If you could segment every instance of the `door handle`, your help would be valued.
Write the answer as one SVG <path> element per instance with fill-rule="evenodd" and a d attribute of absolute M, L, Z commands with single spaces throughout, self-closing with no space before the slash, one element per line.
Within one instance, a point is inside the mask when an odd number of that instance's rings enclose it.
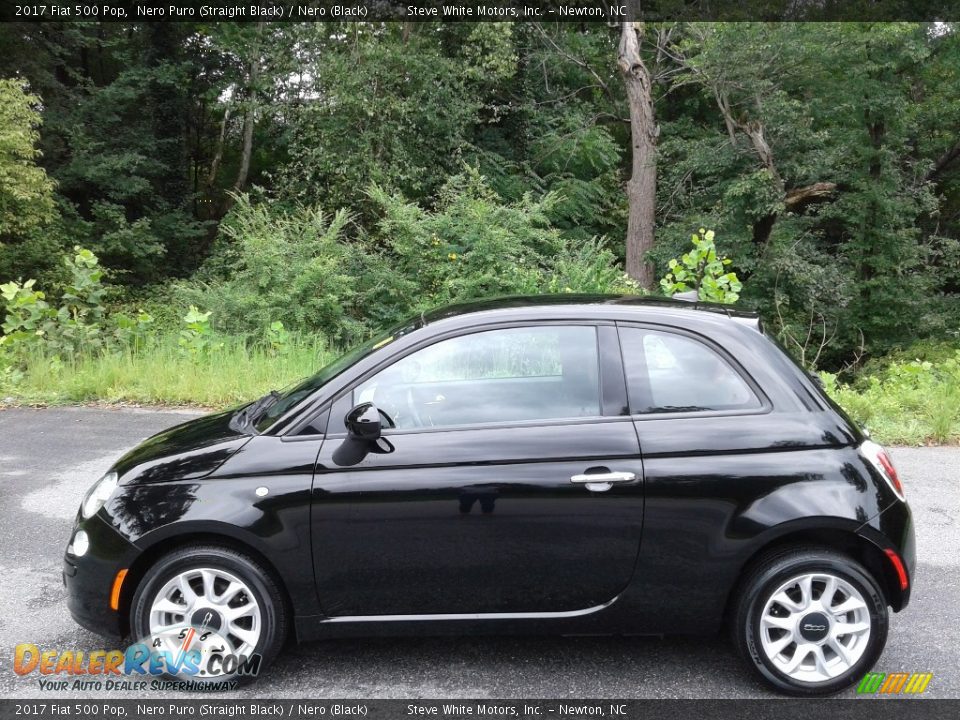
<path fill-rule="evenodd" d="M 615 472 L 583 474 L 572 475 L 569 482 L 577 484 L 623 483 L 636 481 L 636 474 L 631 472 L 613 471 Z"/>

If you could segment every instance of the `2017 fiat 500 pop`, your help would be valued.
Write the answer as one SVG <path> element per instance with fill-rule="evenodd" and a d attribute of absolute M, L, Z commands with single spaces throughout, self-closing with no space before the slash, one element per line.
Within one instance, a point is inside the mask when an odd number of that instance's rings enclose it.
<path fill-rule="evenodd" d="M 84 496 L 66 553 L 64 574 L 72 616 L 91 631 L 143 638 L 190 627 L 214 631 L 237 655 L 259 654 L 268 665 L 290 635 L 301 641 L 335 636 L 426 633 L 690 634 L 728 630 L 747 664 L 781 692 L 806 695 L 835 693 L 858 681 L 875 663 L 887 640 L 889 609 L 900 612 L 909 601 L 915 563 L 914 530 L 897 472 L 885 450 L 870 440 L 769 337 L 753 315 L 701 304 L 612 297 L 507 298 L 443 309 L 417 318 L 362 346 L 291 389 L 163 431 L 126 454 Z"/>

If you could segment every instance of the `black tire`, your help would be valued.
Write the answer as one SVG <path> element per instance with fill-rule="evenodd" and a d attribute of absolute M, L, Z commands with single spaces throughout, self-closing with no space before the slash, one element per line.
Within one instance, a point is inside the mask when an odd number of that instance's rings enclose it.
<path fill-rule="evenodd" d="M 754 563 L 743 579 L 734 603 L 730 628 L 737 651 L 750 667 L 767 683 L 783 693 L 796 696 L 821 696 L 835 694 L 859 682 L 877 661 L 885 646 L 888 630 L 888 614 L 886 600 L 877 582 L 863 566 L 848 556 L 823 547 L 801 547 L 773 552 Z M 767 601 L 782 584 L 805 573 L 825 573 L 844 580 L 859 592 L 865 604 L 871 627 L 861 657 L 844 672 L 828 680 L 813 682 L 799 680 L 788 675 L 775 665 L 763 649 L 760 639 L 762 614 Z"/>
<path fill-rule="evenodd" d="M 288 626 L 287 612 L 282 593 L 272 574 L 257 561 L 242 552 L 223 546 L 202 544 L 182 547 L 159 558 L 145 573 L 138 586 L 132 602 L 130 624 L 132 637 L 136 640 L 150 636 L 149 616 L 155 597 L 169 580 L 188 570 L 203 568 L 226 571 L 242 581 L 252 592 L 261 610 L 262 630 L 253 652 L 261 656 L 260 674 L 275 660 L 287 638 Z M 231 678 L 243 684 L 252 682 L 257 676 L 239 675 Z M 216 682 L 219 678 L 211 678 L 209 682 Z M 198 676 L 196 682 L 204 682 Z"/>

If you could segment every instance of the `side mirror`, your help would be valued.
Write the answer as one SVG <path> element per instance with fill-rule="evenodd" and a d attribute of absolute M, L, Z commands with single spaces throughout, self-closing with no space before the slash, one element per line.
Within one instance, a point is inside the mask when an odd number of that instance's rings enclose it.
<path fill-rule="evenodd" d="M 393 452 L 395 448 L 386 438 L 381 437 L 381 431 L 385 422 L 387 427 L 393 427 L 393 423 L 389 416 L 370 403 L 362 403 L 349 411 L 344 420 L 347 431 L 347 437 L 333 453 L 332 458 L 337 466 L 350 466 L 358 464 L 370 453 L 385 454 Z"/>
<path fill-rule="evenodd" d="M 380 438 L 382 426 L 381 421 L 381 413 L 373 404 L 368 402 L 356 406 L 349 411 L 344 420 L 349 436 L 354 439 L 365 441 L 374 441 Z"/>

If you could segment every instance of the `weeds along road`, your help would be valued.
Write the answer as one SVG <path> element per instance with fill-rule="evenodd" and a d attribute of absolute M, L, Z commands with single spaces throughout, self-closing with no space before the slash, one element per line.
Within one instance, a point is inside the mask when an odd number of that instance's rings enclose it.
<path fill-rule="evenodd" d="M 259 682 L 236 693 L 238 697 L 311 698 L 645 698 L 764 697 L 770 694 L 742 667 L 725 638 L 481 638 L 464 637 L 327 641 L 289 648 Z M 21 678 L 13 672 L 14 646 L 30 642 L 43 649 L 78 650 L 113 649 L 114 645 L 76 626 L 67 612 L 61 577 L 62 556 L 82 494 L 122 453 L 152 433 L 194 417 L 185 412 L 67 408 L 63 409 L 0 409 L 0 697 L 103 697 L 106 692 L 40 691 L 35 673 Z M 914 512 L 917 529 L 919 568 L 910 608 L 892 618 L 890 638 L 876 671 L 932 672 L 934 676 L 925 696 L 960 698 L 960 670 L 955 659 L 960 643 L 960 539 L 957 520 L 960 509 L 960 448 L 897 448 L 893 453 Z M 138 693 L 110 693 L 110 697 L 136 697 Z"/>

